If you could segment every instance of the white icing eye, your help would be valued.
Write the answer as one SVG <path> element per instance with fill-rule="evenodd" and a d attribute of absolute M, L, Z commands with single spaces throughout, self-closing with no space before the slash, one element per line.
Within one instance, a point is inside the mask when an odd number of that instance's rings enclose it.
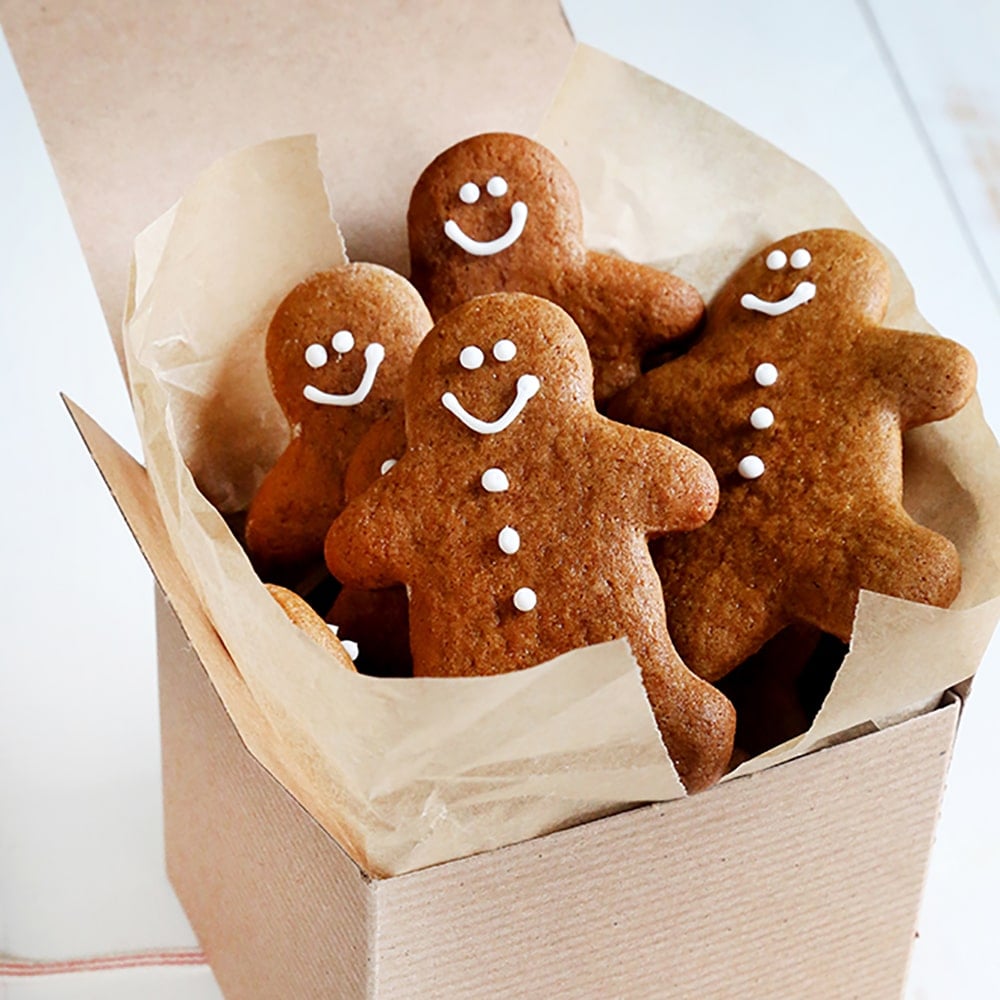
<path fill-rule="evenodd" d="M 771 270 L 779 270 L 785 267 L 788 261 L 786 254 L 780 250 L 773 250 L 768 255 L 765 262 L 767 267 Z"/>
<path fill-rule="evenodd" d="M 810 252 L 804 248 L 798 248 L 792 254 L 790 260 L 791 266 L 796 269 L 802 269 L 806 267 L 810 264 L 812 258 Z"/>
<path fill-rule="evenodd" d="M 763 387 L 768 387 L 774 385 L 778 378 L 778 371 L 775 365 L 768 363 L 762 363 L 756 367 L 754 374 L 754 378 L 757 384 Z"/>
<path fill-rule="evenodd" d="M 507 193 L 508 189 L 508 185 L 505 179 L 500 176 L 493 176 L 487 183 L 486 187 L 489 194 L 494 197 L 499 197 Z"/>
<path fill-rule="evenodd" d="M 492 353 L 496 359 L 501 362 L 507 362 L 513 359 L 517 351 L 516 346 L 510 339 L 502 339 L 494 344 Z"/>
<path fill-rule="evenodd" d="M 482 366 L 484 362 L 484 355 L 482 350 L 475 346 L 467 346 L 460 351 L 459 360 L 460 365 L 467 370 L 475 370 Z"/>
<path fill-rule="evenodd" d="M 537 595 L 531 588 L 525 587 L 521 587 L 515 593 L 513 597 L 513 604 L 518 611 L 525 612 L 530 612 L 536 607 L 537 601 Z"/>
<path fill-rule="evenodd" d="M 383 475 L 387 473 L 397 464 L 397 460 L 391 458 L 382 462 L 380 466 L 380 474 Z"/>
<path fill-rule="evenodd" d="M 467 204 L 473 204 L 480 198 L 480 189 L 476 184 L 470 181 L 463 184 L 459 190 L 459 197 L 461 201 Z"/>
<path fill-rule="evenodd" d="M 308 346 L 305 351 L 304 355 L 306 363 L 311 367 L 315 369 L 322 367 L 327 363 L 328 355 L 326 348 L 321 344 L 315 343 Z"/>
<path fill-rule="evenodd" d="M 355 340 L 353 334 L 348 330 L 344 329 L 335 333 L 331 341 L 331 345 L 338 354 L 344 354 L 350 351 L 355 345 Z"/>

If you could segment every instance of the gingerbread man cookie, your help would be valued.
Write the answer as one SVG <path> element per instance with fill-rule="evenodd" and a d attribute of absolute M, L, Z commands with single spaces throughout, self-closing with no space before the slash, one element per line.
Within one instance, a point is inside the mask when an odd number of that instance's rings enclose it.
<path fill-rule="evenodd" d="M 717 494 L 716 480 L 704 460 L 666 438 L 613 423 L 595 412 L 588 347 L 570 317 L 554 304 L 530 295 L 503 293 L 478 298 L 450 313 L 436 325 L 416 353 L 404 391 L 407 449 L 401 459 L 348 507 L 332 525 L 326 541 L 327 562 L 335 577 L 368 589 L 404 582 L 410 593 L 410 643 L 416 675 L 455 676 L 491 674 L 532 666 L 568 650 L 626 636 L 638 661 L 664 741 L 688 790 L 704 788 L 724 773 L 732 748 L 734 717 L 729 701 L 686 669 L 669 640 L 659 583 L 648 552 L 647 536 L 697 528 L 713 513 Z"/>
<path fill-rule="evenodd" d="M 523 291 L 555 301 L 574 318 L 587 340 L 595 372 L 594 393 L 598 406 L 638 377 L 642 360 L 695 329 L 704 314 L 703 302 L 694 287 L 665 272 L 584 248 L 581 202 L 575 184 L 559 160 L 542 145 L 519 135 L 491 133 L 464 140 L 439 155 L 423 172 L 412 193 L 408 215 L 412 280 L 425 298 L 435 319 L 475 296 L 498 291 Z"/>
<path fill-rule="evenodd" d="M 433 324 L 418 294 L 406 280 L 386 268 L 370 264 L 351 264 L 315 275 L 298 285 L 279 306 L 267 333 L 266 358 L 272 389 L 292 429 L 292 441 L 263 481 L 249 508 L 246 525 L 246 544 L 257 569 L 268 579 L 294 584 L 316 566 L 322 566 L 324 535 L 344 503 L 343 477 L 352 451 L 370 426 L 386 414 L 400 395 L 404 376 L 418 342 Z"/>
<path fill-rule="evenodd" d="M 705 334 L 687 354 L 646 374 L 610 405 L 613 417 L 670 435 L 709 459 L 719 478 L 722 498 L 714 520 L 699 532 L 662 539 L 653 545 L 674 641 L 690 668 L 711 681 L 720 678 L 790 622 L 809 623 L 847 642 L 860 588 L 939 606 L 949 606 L 961 586 L 956 549 L 947 539 L 914 522 L 903 509 L 903 431 L 954 414 L 974 392 L 975 365 L 969 352 L 945 338 L 881 327 L 891 291 L 888 266 L 875 245 L 855 233 L 821 229 L 786 238 L 757 253 L 728 281 L 710 306 Z"/>

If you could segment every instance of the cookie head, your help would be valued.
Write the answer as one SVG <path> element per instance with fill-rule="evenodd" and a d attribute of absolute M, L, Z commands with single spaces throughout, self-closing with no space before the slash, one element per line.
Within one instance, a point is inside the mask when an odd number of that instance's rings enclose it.
<path fill-rule="evenodd" d="M 430 319 L 416 291 L 403 279 L 387 269 L 369 264 L 352 264 L 337 270 L 319 273 L 296 287 L 279 306 L 268 332 L 266 347 L 267 366 L 275 396 L 293 425 L 325 420 L 334 411 L 345 415 L 395 396 L 420 333 L 430 326 Z"/>
<path fill-rule="evenodd" d="M 888 268 L 882 255 L 871 242 L 850 231 L 829 229 L 808 231 L 785 238 L 756 253 L 739 269 L 720 294 L 718 304 L 726 315 L 727 321 L 736 320 L 740 326 L 755 325 L 769 321 L 792 321 L 796 326 L 814 323 L 816 312 L 833 313 L 865 323 L 878 323 L 884 315 L 888 303 L 890 280 Z"/>
<path fill-rule="evenodd" d="M 446 266 L 472 273 L 497 267 L 508 273 L 545 259 L 580 251 L 582 222 L 578 189 L 561 163 L 543 146 L 525 137 L 504 133 L 490 133 L 464 140 L 439 155 L 423 172 L 412 193 L 408 215 L 411 259 L 415 277 L 428 269 Z M 495 276 L 478 291 L 494 291 L 506 287 Z"/>
<path fill-rule="evenodd" d="M 409 373 L 405 391 L 407 440 L 412 444 L 465 442 L 473 447 L 477 442 L 517 440 L 529 448 L 531 438 L 562 419 L 563 408 L 593 408 L 592 369 L 585 341 L 571 318 L 560 307 L 534 296 L 518 293 L 498 293 L 478 298 L 451 312 L 434 327 L 419 347 Z"/>

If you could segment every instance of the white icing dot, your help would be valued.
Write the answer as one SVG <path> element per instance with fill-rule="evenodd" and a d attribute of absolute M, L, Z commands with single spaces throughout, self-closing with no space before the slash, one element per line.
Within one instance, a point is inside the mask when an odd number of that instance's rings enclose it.
<path fill-rule="evenodd" d="M 511 360 L 515 357 L 517 352 L 516 345 L 510 339 L 501 339 L 494 344 L 492 353 L 496 359 L 501 362 L 507 362 Z"/>
<path fill-rule="evenodd" d="M 331 341 L 331 345 L 336 352 L 340 354 L 344 354 L 352 350 L 355 345 L 355 339 L 351 331 L 344 329 L 335 333 Z"/>
<path fill-rule="evenodd" d="M 534 609 L 537 603 L 537 596 L 531 588 L 525 587 L 521 587 L 515 593 L 513 597 L 513 602 L 516 609 L 522 612 L 528 612 Z"/>
<path fill-rule="evenodd" d="M 463 184 L 459 190 L 459 196 L 462 201 L 467 204 L 473 204 L 480 198 L 480 189 L 476 184 L 470 181 Z"/>
<path fill-rule="evenodd" d="M 750 417 L 750 423 L 753 428 L 759 430 L 769 429 L 774 424 L 774 413 L 767 407 L 762 406 L 754 409 Z"/>
<path fill-rule="evenodd" d="M 763 474 L 765 467 L 763 462 L 757 455 L 749 455 L 740 460 L 738 467 L 738 472 L 743 478 L 751 480 L 758 478 Z"/>
<path fill-rule="evenodd" d="M 771 270 L 779 270 L 785 267 L 788 261 L 786 254 L 780 250 L 772 250 L 766 258 L 766 266 Z"/>
<path fill-rule="evenodd" d="M 509 555 L 515 554 L 520 549 L 520 537 L 517 531 L 512 527 L 508 525 L 501 529 L 498 535 L 498 545 L 502 552 Z"/>
<path fill-rule="evenodd" d="M 463 348 L 459 355 L 459 362 L 462 367 L 468 370 L 476 370 L 484 363 L 484 355 L 482 350 L 475 346 L 468 346 Z"/>
<path fill-rule="evenodd" d="M 796 269 L 802 269 L 808 266 L 812 260 L 810 252 L 804 248 L 798 248 L 792 254 L 790 260 L 791 266 Z"/>
<path fill-rule="evenodd" d="M 348 655 L 352 661 L 356 660 L 359 654 L 359 646 L 357 642 L 345 638 L 341 643 Z"/>
<path fill-rule="evenodd" d="M 507 193 L 508 185 L 505 179 L 501 176 L 494 176 L 488 181 L 486 186 L 489 194 L 494 197 L 499 197 Z"/>
<path fill-rule="evenodd" d="M 778 377 L 778 370 L 772 363 L 762 363 L 757 366 L 754 372 L 754 379 L 758 385 L 765 387 L 773 386 L 776 382 Z"/>
<path fill-rule="evenodd" d="M 508 478 L 501 468 L 491 467 L 482 474 L 481 480 L 481 484 L 484 490 L 493 493 L 498 493 L 507 491 L 510 485 Z"/>
<path fill-rule="evenodd" d="M 380 466 L 380 474 L 384 475 L 392 469 L 397 464 L 397 460 L 393 458 L 389 458 L 382 462 Z"/>
<path fill-rule="evenodd" d="M 321 344 L 316 343 L 308 346 L 305 351 L 305 360 L 309 366 L 315 369 L 319 368 L 325 365 L 328 359 L 328 354 L 326 348 Z"/>

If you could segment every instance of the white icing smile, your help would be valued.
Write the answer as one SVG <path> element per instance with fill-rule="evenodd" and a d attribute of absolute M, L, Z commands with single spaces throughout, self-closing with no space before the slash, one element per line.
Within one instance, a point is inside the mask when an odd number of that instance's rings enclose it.
<path fill-rule="evenodd" d="M 816 287 L 814 283 L 802 280 L 788 296 L 776 301 L 770 301 L 762 299 L 751 293 L 744 294 L 741 299 L 741 305 L 746 309 L 763 313 L 771 317 L 780 316 L 812 300 L 816 292 Z"/>
<path fill-rule="evenodd" d="M 449 219 L 444 223 L 444 232 L 447 237 L 468 253 L 477 256 L 488 256 L 504 251 L 514 244 L 524 231 L 528 212 L 526 204 L 521 201 L 515 201 L 510 210 L 511 222 L 505 233 L 491 241 L 479 241 L 467 235 L 455 220 Z"/>
<path fill-rule="evenodd" d="M 508 428 L 523 410 L 527 402 L 537 394 L 540 388 L 540 380 L 532 374 L 525 374 L 518 377 L 515 399 L 501 417 L 494 421 L 484 421 L 468 413 L 453 393 L 445 392 L 440 399 L 445 408 L 460 420 L 467 428 L 482 435 L 499 433 Z"/>
<path fill-rule="evenodd" d="M 311 402 L 323 405 L 340 406 L 354 406 L 362 403 L 373 387 L 378 369 L 385 356 L 385 349 L 381 344 L 372 342 L 366 348 L 364 354 L 366 364 L 364 373 L 359 385 L 353 392 L 346 394 L 333 394 L 327 393 L 311 385 L 306 385 L 303 390 L 303 395 Z"/>

